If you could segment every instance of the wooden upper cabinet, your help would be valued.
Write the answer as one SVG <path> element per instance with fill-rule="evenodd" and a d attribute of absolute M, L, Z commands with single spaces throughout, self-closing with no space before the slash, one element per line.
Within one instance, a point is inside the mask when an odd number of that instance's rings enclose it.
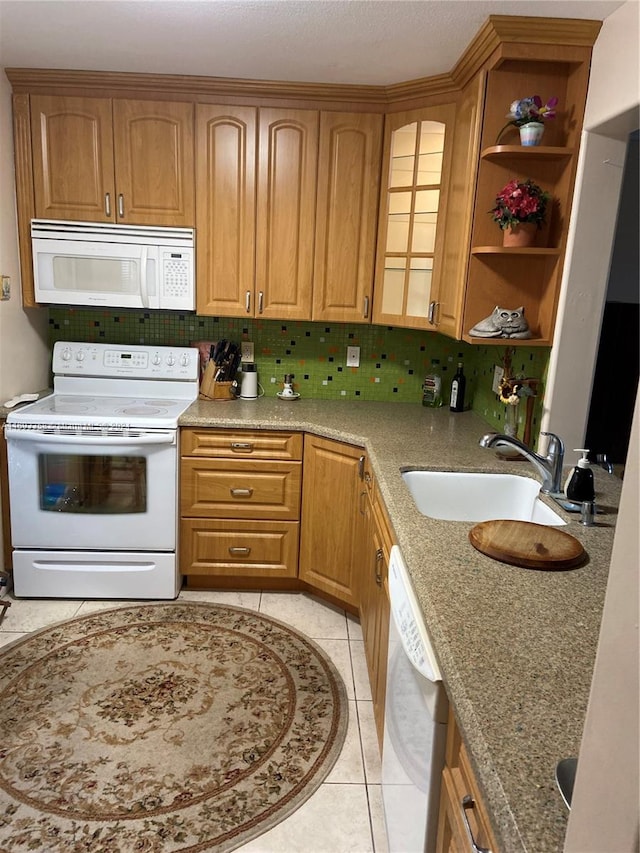
<path fill-rule="evenodd" d="M 444 222 L 446 218 L 451 155 L 451 144 L 456 104 L 446 104 L 387 116 L 385 138 L 376 271 L 373 319 L 375 323 L 435 330 L 433 319 L 435 308 L 433 294 L 438 285 L 444 246 Z"/>
<path fill-rule="evenodd" d="M 91 221 L 114 221 L 115 207 L 114 160 L 111 99 L 33 95 L 30 100 L 35 212 L 37 218 Z M 107 198 L 111 203 L 111 216 L 107 216 Z"/>
<path fill-rule="evenodd" d="M 116 221 L 148 225 L 161 225 L 191 227 L 195 224 L 194 195 L 194 161 L 193 104 L 185 103 L 121 100 L 115 99 L 113 105 L 117 203 L 116 204 Z"/>
<path fill-rule="evenodd" d="M 383 115 L 358 113 L 321 112 L 320 132 L 313 299 L 313 320 L 345 322 L 369 322 L 371 315 L 383 124 Z"/>
<path fill-rule="evenodd" d="M 259 108 L 259 123 L 255 292 L 255 315 L 265 318 L 308 320 L 311 316 L 318 148 L 319 112 L 310 110 L 266 109 Z"/>
<path fill-rule="evenodd" d="M 252 311 L 255 255 L 255 177 L 257 110 L 251 107 L 233 107 L 198 104 L 196 112 L 196 171 L 198 191 L 196 202 L 196 224 L 198 239 L 197 264 L 197 314 L 240 317 Z"/>
<path fill-rule="evenodd" d="M 33 95 L 30 102 L 33 167 L 35 216 L 41 218 L 172 226 L 194 226 L 193 104 L 180 103 L 37 95 Z"/>

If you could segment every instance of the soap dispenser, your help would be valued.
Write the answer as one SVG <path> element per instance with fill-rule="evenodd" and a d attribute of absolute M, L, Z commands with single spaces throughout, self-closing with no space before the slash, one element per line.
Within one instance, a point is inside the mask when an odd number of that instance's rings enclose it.
<path fill-rule="evenodd" d="M 573 502 L 580 503 L 593 501 L 595 497 L 593 473 L 591 469 L 587 457 L 588 449 L 575 449 L 575 452 L 581 453 L 582 457 L 578 461 L 577 465 L 572 470 L 565 484 L 565 492 L 568 499 Z"/>

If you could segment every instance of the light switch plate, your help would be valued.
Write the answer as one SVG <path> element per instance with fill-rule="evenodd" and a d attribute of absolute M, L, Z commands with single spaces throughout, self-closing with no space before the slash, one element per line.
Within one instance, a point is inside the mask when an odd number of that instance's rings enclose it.
<path fill-rule="evenodd" d="M 500 392 L 500 384 L 504 376 L 504 368 L 495 364 L 494 369 L 494 375 L 493 380 L 492 389 L 494 393 L 499 394 Z"/>
<path fill-rule="evenodd" d="M 347 346 L 347 355 L 346 366 L 351 367 L 359 367 L 360 361 L 360 347 L 354 346 Z"/>

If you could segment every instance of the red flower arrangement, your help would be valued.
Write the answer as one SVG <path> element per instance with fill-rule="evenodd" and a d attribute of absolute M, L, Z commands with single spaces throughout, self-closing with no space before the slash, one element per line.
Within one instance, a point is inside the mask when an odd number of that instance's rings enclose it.
<path fill-rule="evenodd" d="M 522 183 L 514 179 L 503 188 L 496 197 L 495 206 L 490 212 L 493 219 L 503 230 L 523 222 L 535 223 L 540 229 L 545 221 L 547 205 L 551 196 L 539 186 L 528 179 Z"/>

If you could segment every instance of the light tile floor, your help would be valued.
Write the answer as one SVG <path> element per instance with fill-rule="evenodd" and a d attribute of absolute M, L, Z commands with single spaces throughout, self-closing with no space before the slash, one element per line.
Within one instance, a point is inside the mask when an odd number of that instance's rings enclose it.
<path fill-rule="evenodd" d="M 219 602 L 253 609 L 278 619 L 297 629 L 318 643 L 332 660 L 344 680 L 349 701 L 349 726 L 342 752 L 324 783 L 295 813 L 266 833 L 239 849 L 248 853 L 388 853 L 382 807 L 380 779 L 380 758 L 361 630 L 358 620 L 342 610 L 305 593 L 194 591 L 182 590 L 179 600 Z M 109 607 L 129 605 L 129 601 L 101 601 L 12 599 L 0 626 L 0 646 L 53 623 Z"/>

